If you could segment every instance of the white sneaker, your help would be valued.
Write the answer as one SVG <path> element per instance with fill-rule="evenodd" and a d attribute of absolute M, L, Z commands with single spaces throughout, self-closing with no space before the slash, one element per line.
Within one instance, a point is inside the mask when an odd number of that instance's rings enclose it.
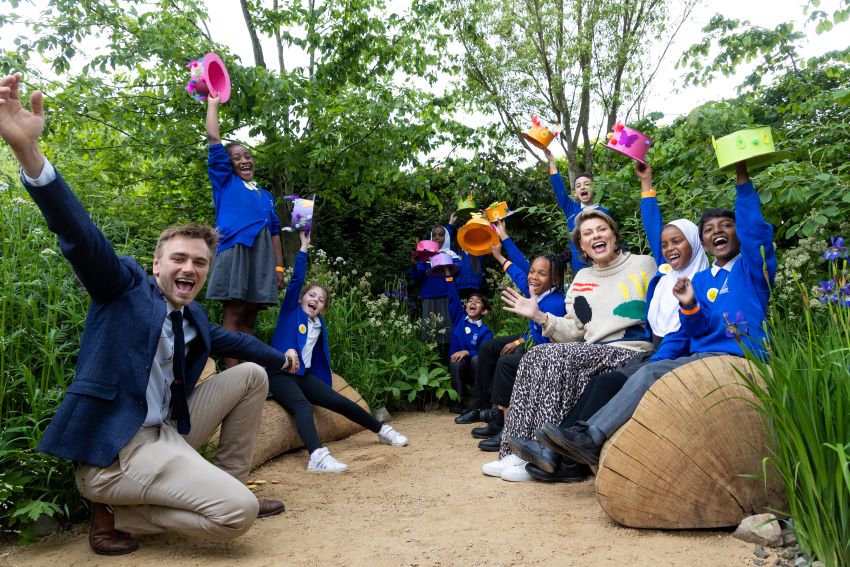
<path fill-rule="evenodd" d="M 350 468 L 345 464 L 340 462 L 332 456 L 327 448 L 323 447 L 314 451 L 310 456 L 307 468 L 307 472 L 339 473 L 347 471 Z"/>
<path fill-rule="evenodd" d="M 380 430 L 377 434 L 380 442 L 386 444 L 393 446 L 400 447 L 408 444 L 408 438 L 402 435 L 389 425 L 383 424 Z"/>
<path fill-rule="evenodd" d="M 514 466 L 520 462 L 525 463 L 519 457 L 513 454 L 510 454 L 501 459 L 487 463 L 482 466 L 482 473 L 488 476 L 501 477 L 503 471 L 508 468 Z"/>
<path fill-rule="evenodd" d="M 514 482 L 528 482 L 534 480 L 532 476 L 527 472 L 526 467 L 527 462 L 520 459 L 519 463 L 505 468 L 500 475 L 502 480 Z"/>

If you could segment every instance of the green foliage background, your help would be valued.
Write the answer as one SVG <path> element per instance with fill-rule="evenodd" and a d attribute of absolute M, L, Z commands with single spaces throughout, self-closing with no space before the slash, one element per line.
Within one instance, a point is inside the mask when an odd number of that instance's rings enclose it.
<path fill-rule="evenodd" d="M 225 138 L 246 127 L 257 160 L 259 181 L 279 199 L 288 193 L 317 194 L 319 207 L 310 277 L 332 287 L 329 321 L 335 370 L 347 378 L 374 407 L 385 404 L 432 405 L 454 395 L 431 341 L 418 341 L 413 290 L 402 284 L 413 242 L 447 220 L 459 196 L 473 193 L 479 205 L 506 199 L 518 213 L 509 219 L 508 231 L 528 256 L 565 249 L 568 235 L 544 168 L 523 166 L 516 136 L 491 125 L 474 131 L 457 118 L 470 109 L 493 104 L 461 83 L 470 70 L 450 55 L 451 9 L 437 1 L 413 1 L 408 12 L 389 16 L 379 0 L 349 0 L 324 6 L 293 4 L 274 12 L 249 1 L 256 28 L 267 35 L 282 31 L 282 43 L 299 46 L 312 56 L 308 66 L 285 65 L 280 72 L 243 62 L 204 33 L 204 4 L 193 0 L 168 2 L 51 0 L 39 24 L 17 40 L 17 50 L 0 54 L 0 73 L 23 69 L 26 86 L 45 91 L 49 118 L 42 145 L 117 249 L 146 263 L 161 228 L 190 220 L 215 222 L 205 167 L 203 108 L 184 93 L 185 62 L 213 49 L 224 57 L 236 88 L 222 115 Z M 756 61 L 756 68 L 727 99 L 704 104 L 667 125 L 662 114 L 649 114 L 630 124 L 657 140 L 648 155 L 665 219 L 684 217 L 696 220 L 705 208 L 732 205 L 733 179 L 717 170 L 710 140 L 751 124 L 770 125 L 778 145 L 794 157 L 754 174 L 766 217 L 775 227 L 780 263 L 773 303 L 790 329 L 805 320 L 799 289 L 820 277 L 824 269 L 817 259 L 829 235 L 850 233 L 850 75 L 848 49 L 805 60 L 796 51 L 803 36 L 788 24 L 769 31 L 717 15 L 680 60 L 685 81 L 704 84 L 717 74 L 735 74 L 742 63 Z M 6 147 L 0 148 L 0 275 L 0 420 L 0 530 L 26 541 L 32 538 L 32 522 L 42 515 L 77 520 L 85 509 L 74 488 L 71 465 L 33 450 L 71 379 L 88 300 L 18 181 Z M 593 166 L 598 197 L 612 211 L 633 250 L 646 251 L 638 210 L 639 188 L 631 163 L 592 140 L 575 151 Z M 848 3 L 830 17 L 811 2 L 811 16 L 823 31 L 846 20 Z M 501 312 L 497 305 L 489 320 L 497 333 L 518 330 L 524 323 Z M 275 308 L 262 313 L 257 334 L 268 339 L 276 322 Z M 20 21 L 15 1 L 0 10 L 0 25 Z M 508 284 L 487 258 L 489 291 Z M 427 157 L 443 146 L 454 150 L 442 161 Z M 101 48 L 86 53 L 82 40 L 96 38 Z M 294 236 L 286 245 L 289 259 L 298 245 Z M 818 543 L 818 556 L 838 557 Z M 220 305 L 210 304 L 213 321 L 220 317 Z M 35 61 L 45 61 L 51 70 L 39 72 Z M 438 86 L 440 76 L 449 77 L 450 87 Z"/>

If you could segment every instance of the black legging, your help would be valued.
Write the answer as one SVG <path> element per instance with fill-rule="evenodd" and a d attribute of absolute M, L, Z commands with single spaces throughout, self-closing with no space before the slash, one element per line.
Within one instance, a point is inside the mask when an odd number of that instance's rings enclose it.
<path fill-rule="evenodd" d="M 521 335 L 498 337 L 484 342 L 479 349 L 478 360 L 478 367 L 475 378 L 471 408 L 476 409 L 489 409 L 492 404 L 491 396 L 492 392 L 492 382 L 501 356 L 500 351 L 505 345 L 519 339 Z M 524 344 L 515 348 L 514 353 L 525 353 Z"/>
<path fill-rule="evenodd" d="M 313 419 L 312 405 L 323 407 L 340 414 L 352 421 L 376 433 L 381 430 L 381 423 L 375 419 L 359 405 L 338 393 L 307 370 L 304 376 L 294 375 L 282 370 L 267 370 L 269 381 L 269 389 L 275 401 L 294 416 L 297 431 L 310 453 L 322 447 Z"/>

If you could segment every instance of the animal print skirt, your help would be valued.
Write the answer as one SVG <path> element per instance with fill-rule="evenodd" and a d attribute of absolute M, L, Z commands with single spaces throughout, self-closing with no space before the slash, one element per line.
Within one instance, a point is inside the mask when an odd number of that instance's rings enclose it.
<path fill-rule="evenodd" d="M 512 453 L 506 441 L 510 435 L 531 440 L 536 429 L 548 422 L 559 424 L 575 405 L 587 385 L 594 376 L 614 369 L 640 353 L 636 351 L 616 346 L 577 342 L 573 343 L 551 343 L 536 346 L 523 356 L 518 371 L 504 428 L 499 458 Z"/>

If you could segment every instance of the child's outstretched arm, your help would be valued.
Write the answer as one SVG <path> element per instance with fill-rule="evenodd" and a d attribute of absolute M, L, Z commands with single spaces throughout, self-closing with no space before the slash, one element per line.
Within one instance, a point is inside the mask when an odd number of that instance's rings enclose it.
<path fill-rule="evenodd" d="M 213 145 L 221 143 L 220 130 L 218 112 L 220 104 L 220 98 L 217 96 L 209 96 L 207 99 L 207 109 L 205 126 L 208 145 Z"/>
<path fill-rule="evenodd" d="M 657 200 L 652 178 L 652 168 L 648 165 L 638 164 L 635 168 L 635 174 L 639 178 L 641 186 L 641 198 L 640 202 L 641 218 L 646 238 L 654 258 L 659 266 L 665 262 L 661 248 L 661 234 L 663 227 L 663 220 Z"/>
<path fill-rule="evenodd" d="M 765 221 L 761 212 L 761 201 L 751 182 L 745 162 L 736 164 L 736 173 L 737 179 L 735 203 L 736 229 L 740 243 L 741 254 L 750 279 L 758 290 L 769 292 L 769 288 L 773 285 L 777 264 L 773 237 L 774 233 L 772 225 Z M 765 306 L 768 298 L 764 298 Z"/>
<path fill-rule="evenodd" d="M 515 244 L 509 236 L 506 229 L 506 221 L 503 219 L 492 224 L 496 231 L 501 241 L 501 245 L 509 260 L 526 273 L 530 270 L 531 266 L 527 259 Z"/>
<path fill-rule="evenodd" d="M 296 255 L 292 275 L 281 304 L 280 315 L 281 320 L 299 306 L 301 292 L 306 276 L 308 254 L 308 250 L 310 242 L 310 233 L 303 231 L 299 233 L 301 241 L 301 246 L 299 251 Z"/>
<path fill-rule="evenodd" d="M 546 148 L 544 152 L 549 164 L 550 180 L 553 190 L 554 195 L 559 206 L 568 220 L 573 217 L 581 211 L 581 205 L 569 197 L 567 189 L 562 176 L 558 171 L 554 155 Z"/>
<path fill-rule="evenodd" d="M 452 326 L 456 325 L 464 319 L 465 311 L 458 293 L 454 279 L 451 275 L 449 267 L 445 267 L 445 278 L 447 283 L 448 293 L 448 309 L 451 319 Z"/>

